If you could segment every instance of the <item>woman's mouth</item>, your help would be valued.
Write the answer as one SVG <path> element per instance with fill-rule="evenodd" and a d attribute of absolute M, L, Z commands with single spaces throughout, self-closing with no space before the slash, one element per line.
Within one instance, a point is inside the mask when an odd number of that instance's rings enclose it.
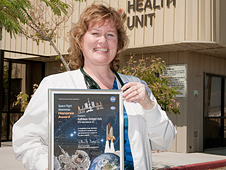
<path fill-rule="evenodd" d="M 94 48 L 95 51 L 106 52 L 109 50 L 105 48 Z"/>

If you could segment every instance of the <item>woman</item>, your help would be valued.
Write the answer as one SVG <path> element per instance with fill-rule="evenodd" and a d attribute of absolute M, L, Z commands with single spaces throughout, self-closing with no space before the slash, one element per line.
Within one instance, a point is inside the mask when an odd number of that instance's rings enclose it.
<path fill-rule="evenodd" d="M 93 5 L 83 12 L 78 23 L 72 29 L 70 33 L 70 47 L 69 49 L 70 57 L 73 62 L 71 63 L 75 70 L 46 77 L 41 83 L 31 100 L 22 118 L 14 125 L 13 132 L 13 146 L 17 159 L 22 161 L 25 167 L 29 169 L 45 170 L 48 166 L 48 158 L 47 154 L 48 150 L 48 88 L 81 89 L 93 88 L 106 89 L 121 89 L 123 92 L 125 125 L 125 132 L 126 143 L 125 146 L 125 169 L 148 170 L 152 169 L 151 152 L 151 148 L 161 150 L 168 150 L 176 134 L 176 130 L 164 111 L 162 111 L 155 98 L 145 82 L 136 77 L 119 74 L 116 72 L 119 67 L 119 54 L 126 46 L 128 41 L 125 30 L 123 26 L 123 21 L 119 14 L 112 8 L 108 8 L 102 5 Z"/>

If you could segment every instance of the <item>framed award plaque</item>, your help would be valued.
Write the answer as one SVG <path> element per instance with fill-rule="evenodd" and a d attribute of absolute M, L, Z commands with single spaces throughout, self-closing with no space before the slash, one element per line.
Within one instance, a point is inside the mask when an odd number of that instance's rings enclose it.
<path fill-rule="evenodd" d="M 124 128 L 123 114 L 122 91 L 118 90 L 69 90 L 49 89 L 49 170 L 106 170 L 124 170 Z"/>

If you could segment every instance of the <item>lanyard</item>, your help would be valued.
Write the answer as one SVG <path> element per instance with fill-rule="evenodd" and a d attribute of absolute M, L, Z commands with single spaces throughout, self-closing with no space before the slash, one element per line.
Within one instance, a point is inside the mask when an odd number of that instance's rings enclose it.
<path fill-rule="evenodd" d="M 81 71 L 84 77 L 85 82 L 88 89 L 100 89 L 99 85 L 83 70 L 83 67 L 80 67 L 80 71 Z M 122 87 L 124 84 L 122 80 L 116 71 L 112 70 L 115 75 L 119 81 Z"/>

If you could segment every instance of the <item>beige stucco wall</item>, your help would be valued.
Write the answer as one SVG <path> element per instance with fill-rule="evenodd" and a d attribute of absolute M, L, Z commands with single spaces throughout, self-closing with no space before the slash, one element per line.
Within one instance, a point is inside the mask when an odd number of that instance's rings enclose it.
<path fill-rule="evenodd" d="M 127 29 L 128 35 L 130 39 L 130 43 L 129 48 L 155 46 L 170 44 L 187 41 L 214 42 L 226 46 L 226 34 L 225 30 L 226 26 L 226 11 L 224 8 L 226 5 L 226 0 L 175 0 L 176 3 L 174 7 L 173 2 L 171 0 L 168 8 L 167 6 L 167 0 L 163 0 L 163 5 L 161 4 L 162 0 L 157 0 L 155 5 L 160 7 L 154 9 L 154 1 L 150 0 L 152 9 L 146 8 L 147 9 L 140 12 L 134 11 L 131 8 L 128 13 L 128 2 L 131 6 L 135 2 L 139 2 L 141 10 L 145 5 L 148 0 L 103 0 L 101 1 L 96 1 L 113 7 L 117 9 L 121 8 L 125 10 L 126 14 L 125 26 L 127 26 L 127 20 L 129 17 L 131 22 L 133 16 L 141 17 L 141 15 L 147 15 L 153 12 L 154 16 L 152 19 L 152 27 L 150 24 L 150 18 L 147 18 L 147 26 L 143 26 L 143 28 L 138 24 L 138 28 Z M 31 39 L 27 39 L 23 36 L 18 36 L 11 39 L 8 33 L 3 32 L 2 49 L 23 52 L 44 55 L 55 55 L 56 53 L 47 41 L 37 46 L 36 42 L 32 41 Z M 67 0 L 67 3 L 72 3 L 74 11 L 71 17 L 61 33 L 61 37 L 57 39 L 56 45 L 63 54 L 67 54 L 68 45 L 67 41 L 71 23 L 77 22 L 80 13 L 88 6 L 95 2 L 94 0 L 90 0 L 81 2 L 76 2 L 71 0 Z M 20 57 L 20 54 L 7 54 L 6 56 Z"/>
<path fill-rule="evenodd" d="M 184 41 L 208 41 L 215 42 L 226 45 L 225 25 L 226 23 L 224 17 L 226 17 L 226 13 L 223 7 L 226 7 L 226 1 L 220 0 L 176 0 L 176 4 L 174 7 L 172 1 L 169 7 L 166 6 L 166 0 L 165 5 L 161 8 L 153 10 L 148 9 L 148 10 L 141 12 L 134 13 L 139 16 L 144 15 L 150 13 L 155 13 L 155 17 L 153 19 L 153 25 L 141 28 L 139 25 L 137 29 L 128 30 L 128 35 L 129 33 L 131 43 L 130 44 L 131 48 L 142 46 L 152 46 L 164 44 L 169 44 Z M 127 14 L 131 19 L 134 14 L 133 12 Z M 162 1 L 157 0 L 155 4 L 160 5 Z"/>

